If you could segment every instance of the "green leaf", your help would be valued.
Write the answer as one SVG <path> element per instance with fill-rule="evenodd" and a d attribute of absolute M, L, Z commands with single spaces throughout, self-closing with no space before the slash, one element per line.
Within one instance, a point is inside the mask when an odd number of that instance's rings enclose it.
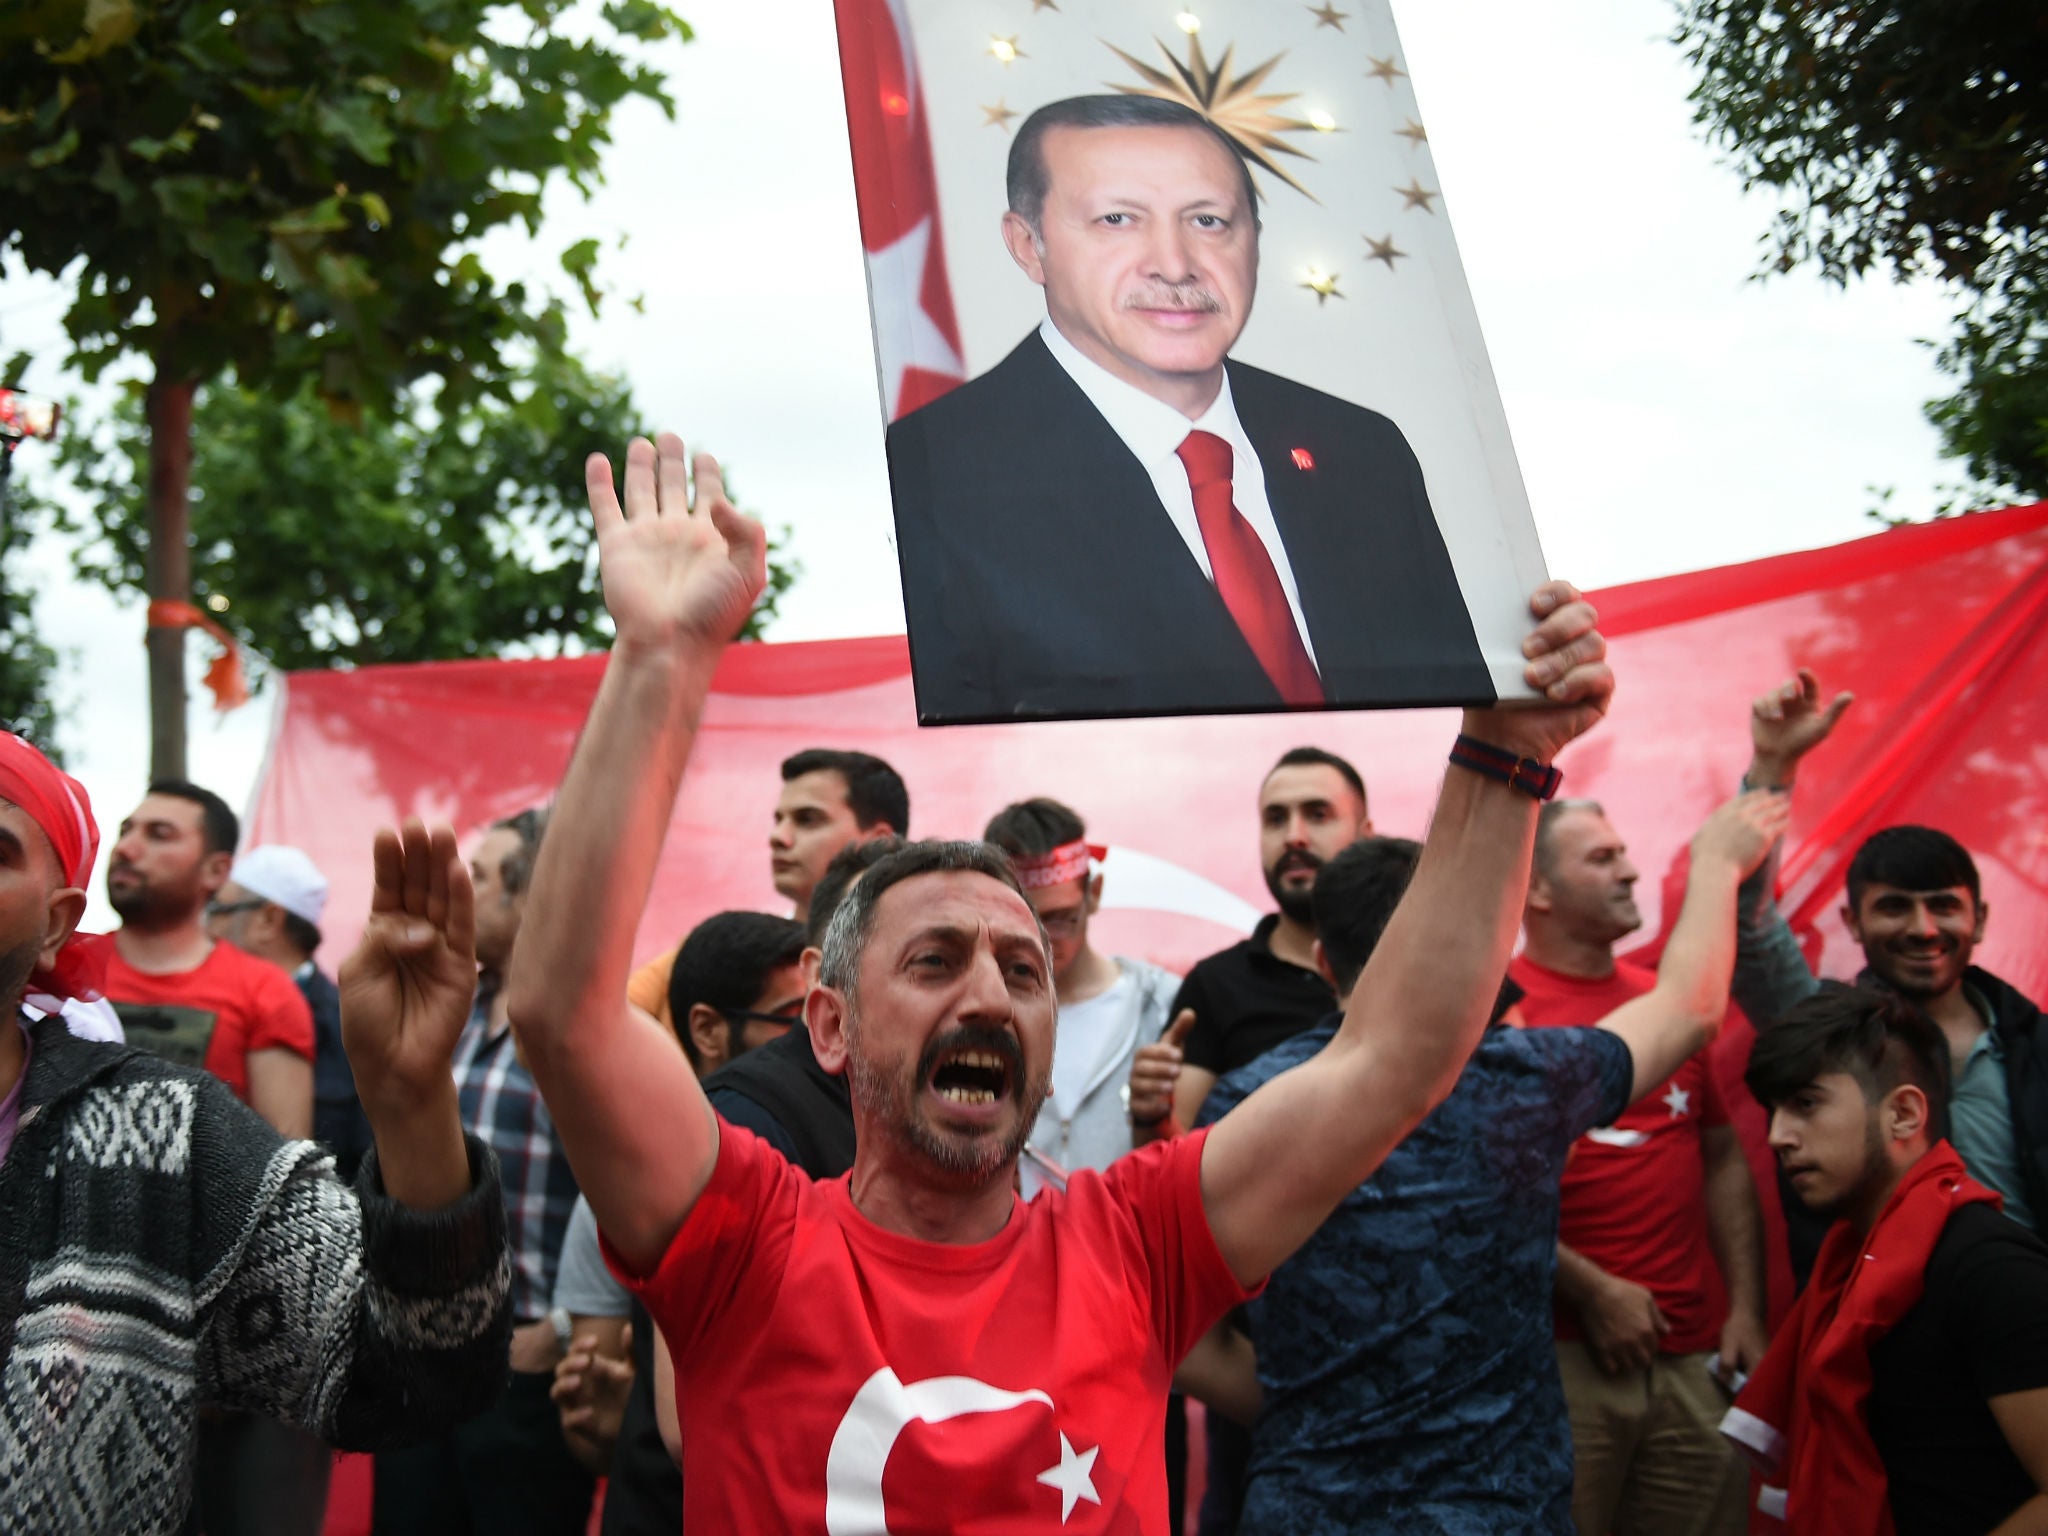
<path fill-rule="evenodd" d="M 77 150 L 81 142 L 79 129 L 74 125 L 58 139 L 31 152 L 27 157 L 27 166 L 38 170 L 47 169 L 66 161 Z"/>
<path fill-rule="evenodd" d="M 132 0 L 86 0 L 79 40 L 69 47 L 49 55 L 52 62 L 65 65 L 81 63 L 94 59 L 126 44 L 134 37 L 141 24 L 141 18 Z"/>
<path fill-rule="evenodd" d="M 322 132 L 343 141 L 356 156 L 374 165 L 388 164 L 393 137 L 390 127 L 383 121 L 380 104 L 366 97 L 353 96 L 339 101 L 322 101 L 316 112 L 316 120 Z"/>
<path fill-rule="evenodd" d="M 296 210 L 270 223 L 267 227 L 272 236 L 284 238 L 332 233 L 348 229 L 349 223 L 341 210 L 341 199 L 337 196 L 330 196 L 309 207 Z"/>

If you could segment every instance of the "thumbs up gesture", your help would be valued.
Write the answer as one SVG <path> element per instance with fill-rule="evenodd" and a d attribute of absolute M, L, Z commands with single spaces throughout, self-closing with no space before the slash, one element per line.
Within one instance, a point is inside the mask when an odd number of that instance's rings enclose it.
<path fill-rule="evenodd" d="M 1135 1054 L 1128 1083 L 1128 1114 L 1135 1129 L 1142 1131 L 1157 1128 L 1173 1114 L 1174 1092 L 1184 1061 L 1183 1048 L 1186 1037 L 1197 1021 L 1193 1009 L 1182 1009 L 1159 1041 L 1140 1047 Z M 1170 1128 L 1156 1134 L 1176 1134 Z"/>

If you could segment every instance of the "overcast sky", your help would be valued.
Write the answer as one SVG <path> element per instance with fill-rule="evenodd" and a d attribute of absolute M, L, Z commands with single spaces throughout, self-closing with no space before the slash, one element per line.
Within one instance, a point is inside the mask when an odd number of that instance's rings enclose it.
<path fill-rule="evenodd" d="M 1951 304 L 1938 289 L 1869 284 L 1842 292 L 1807 274 L 1752 282 L 1772 204 L 1742 195 L 1735 177 L 1690 127 L 1686 63 L 1668 40 L 1672 10 L 1666 1 L 1395 0 L 1405 53 L 1551 570 L 1590 588 L 1863 537 L 1872 486 L 1896 486 L 1899 508 L 1923 509 L 1957 472 L 1941 462 L 1920 405 L 1945 387 L 1920 339 L 1944 334 Z M 651 109 L 621 114 L 604 190 L 588 207 L 557 198 L 546 250 L 593 232 L 613 244 L 603 271 L 619 291 L 645 295 L 644 315 L 615 304 L 578 338 L 590 357 L 629 376 L 646 413 L 729 460 L 749 506 L 791 532 L 790 547 L 806 569 L 769 638 L 804 639 L 901 631 L 876 386 L 829 0 L 680 0 L 698 40 L 663 52 L 679 107 L 672 125 Z M 134 801 L 148 768 L 141 603 L 119 604 L 70 580 L 61 552 L 38 548 L 31 563 L 43 632 L 67 653 L 65 746 L 109 825 Z M 60 371 L 62 291 L 14 272 L 0 282 L 0 347 L 35 349 L 43 361 L 26 382 L 41 393 L 77 389 Z M 217 724 L 195 697 L 192 771 L 238 802 L 250 793 L 268 733 L 267 698 Z M 490 253 L 500 270 L 539 258 L 508 246 Z M 1157 6 L 1165 36 L 1178 1 Z M 1025 23 L 1028 0 L 1002 0 Z"/>

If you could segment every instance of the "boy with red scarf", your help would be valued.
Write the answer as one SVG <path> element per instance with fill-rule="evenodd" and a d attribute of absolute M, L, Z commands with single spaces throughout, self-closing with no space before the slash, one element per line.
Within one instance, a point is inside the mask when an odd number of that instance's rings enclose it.
<path fill-rule="evenodd" d="M 1758 1503 L 1797 1531 L 1908 1536 L 2048 1531 L 2048 1246 L 1998 1212 L 1999 1196 L 1972 1180 L 1946 1138 L 1947 1058 L 1943 1037 L 1923 1013 L 1889 992 L 1828 984 L 1757 1038 L 1745 1079 L 1770 1116 L 1769 1140 L 1795 1193 L 1811 1211 L 1833 1219 L 1805 1291 L 1723 1424 L 1723 1432 L 1759 1458 L 1773 1482 Z"/>

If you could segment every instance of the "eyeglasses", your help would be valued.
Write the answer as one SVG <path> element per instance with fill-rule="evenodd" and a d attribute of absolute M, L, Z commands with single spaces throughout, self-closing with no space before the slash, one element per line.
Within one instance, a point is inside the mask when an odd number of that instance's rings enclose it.
<path fill-rule="evenodd" d="M 773 1014 L 737 1008 L 722 1008 L 718 1011 L 730 1021 L 736 1024 L 755 1022 L 775 1025 L 787 1028 L 802 1023 L 801 1014 Z"/>
<path fill-rule="evenodd" d="M 229 916 L 244 912 L 259 910 L 269 904 L 266 900 L 259 898 L 250 898 L 241 901 L 224 903 L 219 901 L 209 901 L 204 908 L 204 917 L 211 918 Z"/>
<path fill-rule="evenodd" d="M 1040 914 L 1040 921 L 1049 935 L 1070 936 L 1079 932 L 1086 923 L 1088 915 L 1085 905 Z"/>

